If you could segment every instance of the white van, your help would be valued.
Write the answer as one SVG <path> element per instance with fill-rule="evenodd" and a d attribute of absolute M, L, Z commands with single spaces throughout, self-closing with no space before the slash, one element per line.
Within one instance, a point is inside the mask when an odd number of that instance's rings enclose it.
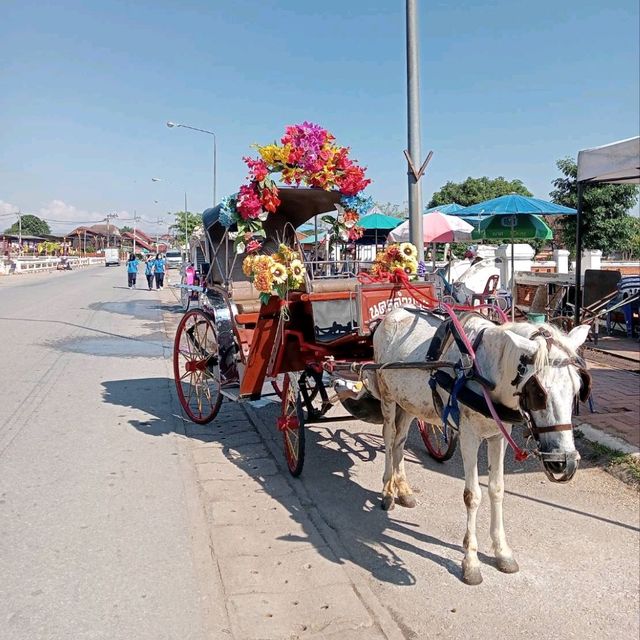
<path fill-rule="evenodd" d="M 119 250 L 116 248 L 104 248 L 105 260 L 105 266 L 115 265 L 119 267 L 120 263 Z"/>
<path fill-rule="evenodd" d="M 182 255 L 180 250 L 174 249 L 170 249 L 165 252 L 166 266 L 167 269 L 175 269 L 180 268 L 183 262 Z"/>

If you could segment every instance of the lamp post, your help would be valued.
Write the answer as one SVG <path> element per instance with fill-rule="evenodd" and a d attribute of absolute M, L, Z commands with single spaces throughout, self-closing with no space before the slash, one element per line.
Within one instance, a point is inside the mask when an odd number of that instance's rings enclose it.
<path fill-rule="evenodd" d="M 166 126 L 170 128 L 176 128 L 174 127 L 184 128 L 203 133 L 213 136 L 213 206 L 215 207 L 217 203 L 216 192 L 216 179 L 217 165 L 216 134 L 212 131 L 199 128 L 184 124 L 175 123 L 171 121 L 167 121 Z"/>
<path fill-rule="evenodd" d="M 188 224 L 187 201 L 187 193 L 185 190 L 184 195 L 184 210 L 185 228 L 184 226 L 185 234 L 185 253 L 188 252 Z M 152 182 L 168 182 L 157 177 L 151 177 Z M 172 125 L 170 126 L 183 126 L 181 125 Z M 214 190 L 215 188 L 215 181 L 214 183 Z"/>

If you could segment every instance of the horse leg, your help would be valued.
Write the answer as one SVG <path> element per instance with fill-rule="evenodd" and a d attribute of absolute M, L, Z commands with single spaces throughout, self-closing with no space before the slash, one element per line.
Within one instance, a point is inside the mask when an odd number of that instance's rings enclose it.
<path fill-rule="evenodd" d="M 506 445 L 506 441 L 501 434 L 488 439 L 488 450 L 489 480 L 488 489 L 491 505 L 491 518 L 490 533 L 493 544 L 493 551 L 497 561 L 497 569 L 505 573 L 515 573 L 520 569 L 507 543 L 504 529 L 503 516 L 504 474 L 504 460 Z"/>
<path fill-rule="evenodd" d="M 396 403 L 391 400 L 386 400 L 383 392 L 381 395 L 381 409 L 384 421 L 383 428 L 383 432 L 385 447 L 385 467 L 383 479 L 382 501 L 381 506 L 383 510 L 392 510 L 395 504 L 394 500 L 395 492 L 393 466 L 393 446 L 396 430 L 395 422 L 396 416 Z"/>
<path fill-rule="evenodd" d="M 463 497 L 467 512 L 467 527 L 463 542 L 465 554 L 462 564 L 463 576 L 463 582 L 470 585 L 476 585 L 482 583 L 482 577 L 477 552 L 478 547 L 476 533 L 476 520 L 477 510 L 481 501 L 481 491 L 478 479 L 477 462 L 477 457 L 480 440 L 471 430 L 468 424 L 460 428 L 460 442 L 465 474 L 465 486 Z"/>
<path fill-rule="evenodd" d="M 416 507 L 416 501 L 412 491 L 407 481 L 404 462 L 404 449 L 409 430 L 413 417 L 397 406 L 396 411 L 396 429 L 392 452 L 393 460 L 393 469 L 395 486 L 397 491 L 397 496 L 396 500 L 400 505 L 411 508 Z"/>

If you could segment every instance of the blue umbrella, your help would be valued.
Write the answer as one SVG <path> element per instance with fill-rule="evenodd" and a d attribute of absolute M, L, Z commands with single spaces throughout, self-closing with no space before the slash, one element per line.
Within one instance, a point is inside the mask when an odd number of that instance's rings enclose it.
<path fill-rule="evenodd" d="M 441 205 L 433 207 L 427 209 L 422 213 L 428 213 L 438 211 L 444 214 L 452 214 L 464 208 L 456 203 L 448 203 L 450 204 Z"/>
<path fill-rule="evenodd" d="M 512 274 L 511 280 L 512 300 L 515 301 L 514 255 L 513 240 L 515 236 L 516 217 L 520 215 L 574 215 L 578 212 L 574 209 L 539 199 L 515 194 L 509 194 L 475 204 L 452 213 L 452 215 L 465 217 L 469 222 L 469 218 L 509 214 L 512 218 L 511 268 Z M 512 321 L 514 319 L 515 305 L 512 301 Z"/>
<path fill-rule="evenodd" d="M 516 194 L 505 195 L 453 211 L 451 215 L 461 216 L 465 218 L 498 214 L 507 214 L 514 215 L 523 214 L 546 215 L 574 215 L 578 212 L 574 209 L 536 198 L 523 196 Z"/>

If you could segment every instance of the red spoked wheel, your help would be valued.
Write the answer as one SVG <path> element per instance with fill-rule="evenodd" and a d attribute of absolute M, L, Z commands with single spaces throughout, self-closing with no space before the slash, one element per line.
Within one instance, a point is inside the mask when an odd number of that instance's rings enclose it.
<path fill-rule="evenodd" d="M 429 423 L 422 420 L 416 420 L 423 442 L 428 452 L 432 458 L 439 462 L 444 462 L 450 459 L 453 455 L 457 447 L 458 437 L 457 433 L 451 429 L 447 429 L 446 438 L 444 428 L 441 424 Z"/>
<path fill-rule="evenodd" d="M 222 401 L 217 337 L 212 316 L 199 309 L 193 309 L 183 316 L 177 328 L 174 344 L 174 376 L 179 400 L 189 419 L 198 424 L 205 424 L 213 420 L 218 412 Z"/>
<path fill-rule="evenodd" d="M 296 477 L 301 474 L 304 463 L 305 444 L 304 415 L 299 386 L 300 373 L 285 373 L 281 391 L 282 395 L 281 414 L 278 420 L 278 428 L 281 432 L 283 437 L 284 453 L 288 468 L 292 476 Z"/>

